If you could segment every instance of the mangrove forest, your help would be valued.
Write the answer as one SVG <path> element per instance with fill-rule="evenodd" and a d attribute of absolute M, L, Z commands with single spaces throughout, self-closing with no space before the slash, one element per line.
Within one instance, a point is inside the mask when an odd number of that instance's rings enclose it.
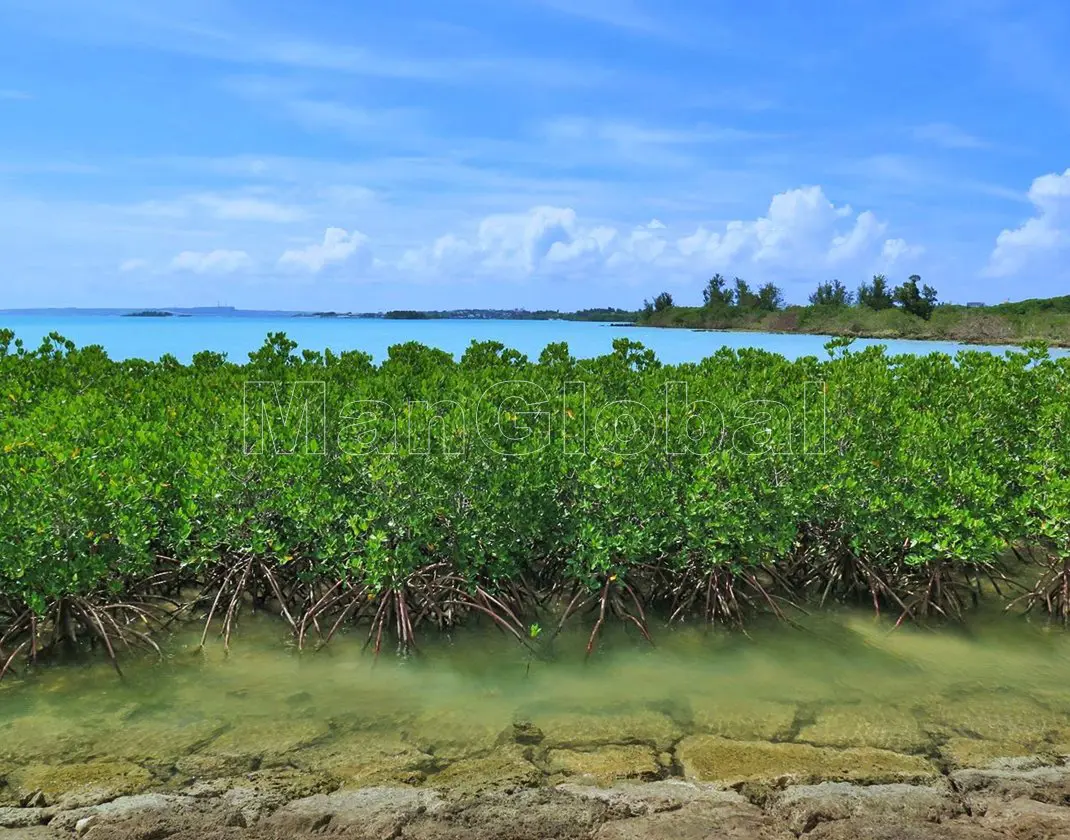
<path fill-rule="evenodd" d="M 299 647 L 320 647 L 339 634 L 359 633 L 371 651 L 418 652 L 423 637 L 463 624 L 484 624 L 527 647 L 567 626 L 593 652 L 608 625 L 644 639 L 655 624 L 747 626 L 756 616 L 794 617 L 837 604 L 860 604 L 903 623 L 956 621 L 982 601 L 1061 623 L 1070 613 L 1070 359 L 1051 357 L 1041 344 L 1013 351 L 890 356 L 879 346 L 856 352 L 847 338 L 830 341 L 825 356 L 790 360 L 759 349 L 722 350 L 698 363 L 665 365 L 639 343 L 618 337 L 610 354 L 583 361 L 554 343 L 533 360 L 494 342 L 473 343 L 460 359 L 413 342 L 395 346 L 378 366 L 366 353 L 301 350 L 280 332 L 240 363 L 203 351 L 186 366 L 175 359 L 114 361 L 98 346 L 78 347 L 55 332 L 33 349 L 7 330 L 0 333 L 0 674 L 20 671 L 29 663 L 94 647 L 119 664 L 128 649 L 156 650 L 160 632 L 176 622 L 200 621 L 204 635 L 237 644 L 241 618 L 255 609 L 279 617 Z"/>

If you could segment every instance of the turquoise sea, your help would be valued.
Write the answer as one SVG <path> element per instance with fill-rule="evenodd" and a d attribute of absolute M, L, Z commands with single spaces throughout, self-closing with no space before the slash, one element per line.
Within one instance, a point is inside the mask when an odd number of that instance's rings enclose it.
<path fill-rule="evenodd" d="M 244 362 L 248 353 L 262 345 L 268 332 L 283 331 L 302 348 L 367 351 L 378 361 L 384 359 L 391 345 L 415 340 L 459 356 L 473 340 L 496 340 L 533 358 L 550 342 L 565 341 L 576 357 L 591 357 L 610 352 L 613 338 L 628 337 L 654 349 L 659 359 L 667 364 L 701 360 L 721 348 L 759 347 L 792 358 L 808 355 L 823 357 L 828 336 L 742 332 L 719 332 L 611 326 L 607 324 L 562 321 L 329 319 L 283 316 L 261 317 L 217 315 L 163 318 L 133 318 L 114 315 L 58 314 L 0 314 L 0 327 L 12 329 L 31 348 L 53 330 L 80 345 L 99 344 L 115 359 L 136 358 L 157 359 L 166 352 L 187 363 L 196 351 L 209 350 L 226 353 L 231 361 Z M 972 346 L 949 342 L 858 339 L 855 348 L 882 343 L 892 353 L 955 352 Z M 1001 353 L 1006 347 L 971 347 Z"/>

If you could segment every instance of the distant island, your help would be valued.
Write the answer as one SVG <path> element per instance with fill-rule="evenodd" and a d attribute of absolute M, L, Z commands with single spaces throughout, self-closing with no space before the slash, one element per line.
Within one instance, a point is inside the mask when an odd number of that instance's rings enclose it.
<path fill-rule="evenodd" d="M 915 274 L 896 286 L 880 274 L 851 291 L 838 280 L 819 283 L 805 305 L 785 303 L 782 290 L 770 282 L 754 288 L 740 277 L 729 281 L 718 273 L 703 285 L 701 305 L 680 305 L 667 290 L 635 310 L 611 307 L 581 309 L 576 311 L 473 308 L 445 310 L 400 309 L 372 312 L 269 310 L 242 310 L 230 306 L 149 308 L 143 310 L 58 308 L 0 310 L 0 315 L 121 315 L 127 317 L 200 317 L 255 318 L 276 317 L 335 319 L 561 321 L 600 323 L 612 327 L 680 328 L 703 331 L 734 331 L 806 334 L 896 340 L 937 340 L 963 343 L 1019 345 L 1034 340 L 1053 346 L 1070 347 L 1070 295 L 991 304 L 975 300 L 961 305 L 939 301 L 937 291 Z"/>
<path fill-rule="evenodd" d="M 389 310 L 384 312 L 344 313 L 332 311 L 304 313 L 295 313 L 293 317 L 410 320 L 559 320 L 575 321 L 634 323 L 641 314 L 637 311 L 609 307 L 588 309 L 571 312 L 562 312 L 557 310 L 495 309 L 415 310 Z"/>

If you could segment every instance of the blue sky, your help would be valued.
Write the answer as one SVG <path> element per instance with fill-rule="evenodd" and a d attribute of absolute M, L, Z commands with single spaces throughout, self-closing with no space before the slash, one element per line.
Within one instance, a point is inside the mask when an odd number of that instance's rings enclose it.
<path fill-rule="evenodd" d="M 635 306 L 665 288 L 681 302 L 699 301 L 702 283 L 712 272 L 781 284 L 789 300 L 802 302 L 817 282 L 837 277 L 851 287 L 878 271 L 897 281 L 917 272 L 949 301 L 1000 300 L 1070 292 L 1070 55 L 1070 6 L 1060 1 L 941 0 L 726 3 L 705 0 L 401 0 L 385 3 L 258 0 L 0 0 L 0 307 L 229 304 L 243 307 L 360 310 L 391 308 Z"/>

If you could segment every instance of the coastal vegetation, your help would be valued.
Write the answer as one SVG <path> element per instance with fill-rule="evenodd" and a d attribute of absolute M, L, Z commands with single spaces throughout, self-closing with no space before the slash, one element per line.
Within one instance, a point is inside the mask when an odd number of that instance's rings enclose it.
<path fill-rule="evenodd" d="M 808 305 L 786 305 L 781 290 L 770 282 L 753 291 L 746 281 L 736 277 L 732 283 L 718 273 L 704 286 L 702 306 L 678 306 L 667 291 L 646 302 L 636 321 L 645 326 L 817 334 L 821 335 L 905 339 L 949 340 L 968 343 L 1009 344 L 1038 341 L 1060 346 L 1070 345 L 1070 296 L 989 305 L 977 304 L 959 305 L 939 302 L 937 291 L 915 274 L 894 288 L 886 277 L 878 274 L 852 291 L 837 279 L 819 284 L 809 298 Z"/>
<path fill-rule="evenodd" d="M 892 339 L 946 340 L 967 343 L 1012 345 L 1039 340 L 1053 346 L 1070 346 L 1070 296 L 986 305 L 982 303 L 954 304 L 939 301 L 937 290 L 914 274 L 896 286 L 883 275 L 876 275 L 852 291 L 838 279 L 819 283 L 804 305 L 786 303 L 782 289 L 770 282 L 753 289 L 747 281 L 737 277 L 730 282 L 718 273 L 703 286 L 701 305 L 682 305 L 667 291 L 659 294 L 636 311 L 609 307 L 573 311 L 512 309 L 398 310 L 370 313 L 304 312 L 296 317 L 407 320 L 555 320 L 605 322 L 619 325 L 804 334 Z"/>
<path fill-rule="evenodd" d="M 460 359 L 416 343 L 395 345 L 379 366 L 366 353 L 303 350 L 277 332 L 243 364 L 203 351 L 186 366 L 174 359 L 114 361 L 98 346 L 79 347 L 55 333 L 31 349 L 5 329 L 0 340 L 0 674 L 31 660 L 98 645 L 114 659 L 126 647 L 155 649 L 154 630 L 195 615 L 228 642 L 244 611 L 266 609 L 287 622 L 298 646 L 317 646 L 358 627 L 372 650 L 416 651 L 421 632 L 486 621 L 529 648 L 539 647 L 567 625 L 582 625 L 589 653 L 610 621 L 645 637 L 654 621 L 744 625 L 756 614 L 790 617 L 825 603 L 864 603 L 901 621 L 955 620 L 984 597 L 1065 622 L 1070 612 L 1070 362 L 1035 344 L 1016 352 L 891 357 L 878 347 L 853 352 L 849 339 L 832 340 L 825 358 L 788 359 L 762 350 L 722 350 L 697 364 L 665 365 L 639 343 L 620 337 L 606 356 L 582 361 L 554 343 L 533 360 L 496 342 L 474 342 Z"/>
<path fill-rule="evenodd" d="M 168 311 L 156 310 L 142 310 L 137 312 L 124 313 L 123 317 L 173 317 L 174 313 Z"/>

